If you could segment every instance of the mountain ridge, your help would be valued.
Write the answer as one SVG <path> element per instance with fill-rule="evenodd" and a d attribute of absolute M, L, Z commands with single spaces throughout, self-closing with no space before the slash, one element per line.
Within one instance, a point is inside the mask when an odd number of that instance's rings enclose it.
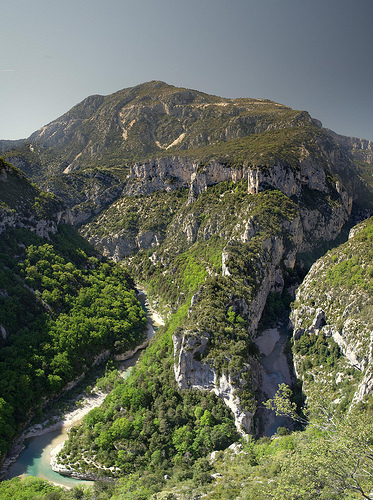
<path fill-rule="evenodd" d="M 35 132 L 22 145 L 5 152 L 5 157 L 20 168 L 44 189 L 62 197 L 72 211 L 76 224 L 82 224 L 98 214 L 117 199 L 125 187 L 130 168 L 139 163 L 166 160 L 172 157 L 180 157 L 201 165 L 214 161 L 231 166 L 272 166 L 279 163 L 296 166 L 304 148 L 324 162 L 353 190 L 356 204 L 361 211 L 360 199 L 364 198 L 363 206 L 372 206 L 373 181 L 371 174 L 371 163 L 362 160 L 356 141 L 339 145 L 338 138 L 323 129 L 320 122 L 310 117 L 307 112 L 294 110 L 288 107 L 268 100 L 243 98 L 231 99 L 212 96 L 198 91 L 175 87 L 158 80 L 121 90 L 107 96 L 90 96 L 63 115 Z"/>

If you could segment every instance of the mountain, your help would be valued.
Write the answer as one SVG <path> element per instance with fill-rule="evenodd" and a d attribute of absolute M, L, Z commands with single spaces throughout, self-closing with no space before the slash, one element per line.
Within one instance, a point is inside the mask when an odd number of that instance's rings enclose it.
<path fill-rule="evenodd" d="M 45 189 L 63 198 L 72 210 L 78 224 L 84 222 L 118 199 L 132 167 L 138 163 L 177 157 L 182 161 L 186 159 L 199 164 L 214 161 L 226 166 L 260 166 L 281 164 L 294 165 L 309 154 L 319 155 L 323 162 L 333 165 L 331 170 L 350 187 L 356 202 L 364 194 L 365 205 L 371 206 L 372 181 L 366 165 L 357 164 L 358 156 L 351 156 L 349 152 L 359 150 L 364 144 L 347 143 L 342 146 L 336 136 L 322 129 L 319 121 L 311 118 L 307 112 L 293 110 L 286 106 L 264 99 L 230 99 L 212 96 L 193 90 L 174 87 L 158 81 L 152 81 L 105 96 L 90 96 L 59 118 L 32 134 L 23 144 L 15 148 L 6 140 L 2 145 L 7 159 L 22 170 Z"/>
<path fill-rule="evenodd" d="M 300 415 L 304 401 L 312 408 L 312 398 L 325 380 L 332 381 L 324 401 L 346 426 L 351 426 L 355 407 L 364 422 L 370 405 L 371 371 L 369 328 L 370 292 L 370 221 L 363 223 L 347 243 L 349 229 L 372 213 L 373 197 L 371 143 L 343 137 L 325 129 L 307 114 L 267 100 L 222 98 L 157 82 L 150 82 L 106 96 L 91 96 L 4 154 L 42 187 L 64 201 L 69 222 L 78 227 L 80 234 L 108 259 L 127 266 L 136 282 L 147 290 L 149 299 L 166 320 L 126 382 L 119 379 L 111 396 L 74 431 L 59 458 L 69 475 L 117 478 L 130 475 L 127 481 L 147 490 L 144 499 L 163 488 L 165 475 L 184 481 L 195 477 L 194 488 L 211 482 L 211 464 L 205 457 L 219 451 L 223 469 L 230 460 L 228 448 L 241 436 L 248 467 L 259 467 L 265 454 L 277 453 L 268 440 L 254 445 L 250 437 L 271 436 L 279 426 L 285 434 L 296 428 L 287 420 L 275 420 L 263 406 L 264 400 L 274 398 L 279 381 L 291 384 Z M 282 437 L 280 448 L 288 462 L 287 447 L 312 454 L 307 443 L 317 443 L 317 432 Z M 21 257 L 21 278 L 36 285 L 28 255 Z M 53 301 L 53 286 L 41 291 L 46 305 Z M 120 268 L 112 264 L 103 275 L 120 277 Z M 89 315 L 88 299 L 80 303 Z M 73 305 L 64 318 L 78 309 Z M 275 459 L 270 467 L 280 470 Z M 282 498 L 277 491 L 270 498 Z M 148 486 L 158 480 L 157 487 Z"/>
<path fill-rule="evenodd" d="M 30 136 L 28 142 L 45 150 L 52 149 L 55 160 L 52 164 L 56 173 L 72 171 L 94 165 L 113 167 L 146 159 L 152 156 L 168 155 L 170 151 L 194 149 L 224 142 L 271 130 L 314 123 L 307 113 L 294 111 L 289 108 L 270 101 L 249 99 L 226 99 L 191 90 L 178 88 L 156 81 L 120 91 L 109 96 L 90 96 L 61 117 Z"/>

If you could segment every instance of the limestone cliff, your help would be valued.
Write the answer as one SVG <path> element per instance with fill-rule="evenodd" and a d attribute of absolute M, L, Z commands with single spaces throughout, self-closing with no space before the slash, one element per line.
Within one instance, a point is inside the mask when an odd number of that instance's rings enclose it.
<path fill-rule="evenodd" d="M 351 152 L 351 154 L 355 156 L 359 159 L 373 164 L 373 143 L 372 141 L 355 137 L 342 136 L 330 130 L 327 130 L 330 135 L 340 144 Z"/>
<path fill-rule="evenodd" d="M 352 230 L 348 242 L 331 251 L 313 265 L 306 278 L 298 289 L 291 319 L 294 331 L 295 347 L 295 366 L 299 375 L 304 381 L 306 391 L 329 382 L 333 397 L 346 398 L 348 403 L 361 401 L 373 388 L 373 334 L 371 281 L 372 263 L 372 234 L 373 220 L 369 219 Z M 318 346 L 313 356 L 306 350 L 306 346 Z M 348 380 L 350 385 L 349 398 L 343 391 Z M 339 355 L 333 346 L 334 342 L 338 347 Z"/>
<path fill-rule="evenodd" d="M 204 353 L 207 344 L 209 340 L 207 336 L 197 336 L 191 332 L 186 331 L 181 335 L 173 335 L 174 351 L 174 356 L 175 362 L 174 366 L 175 378 L 179 389 L 187 389 L 191 388 L 212 391 L 223 400 L 233 413 L 235 420 L 235 424 L 239 432 L 244 433 L 252 431 L 254 412 L 247 411 L 242 405 L 236 392 L 236 388 L 238 381 L 233 382 L 229 376 L 224 373 L 219 375 L 216 370 L 210 365 L 196 360 L 195 356 Z M 250 371 L 249 362 L 246 367 Z"/>
<path fill-rule="evenodd" d="M 235 168 L 213 161 L 205 165 L 180 157 L 173 157 L 132 165 L 123 190 L 123 197 L 111 207 L 111 212 L 116 211 L 118 219 L 128 196 L 149 196 L 161 191 L 170 192 L 179 189 L 188 189 L 188 204 L 193 204 L 198 195 L 206 191 L 208 187 L 224 182 L 231 181 L 235 183 L 247 180 L 247 193 L 256 194 L 267 189 L 276 189 L 300 202 L 299 220 L 293 223 L 298 226 L 293 235 L 298 240 L 297 251 L 310 251 L 317 241 L 330 241 L 337 237 L 343 225 L 347 221 L 352 209 L 352 194 L 345 189 L 340 181 L 331 182 L 322 166 L 306 153 L 297 170 L 287 165 L 277 164 L 271 167 L 251 168 L 243 166 Z M 141 249 L 149 249 L 160 245 L 166 236 L 158 231 L 142 229 L 140 224 L 137 234 L 126 235 L 126 231 L 111 232 L 110 223 L 104 213 L 102 220 L 98 219 L 95 223 L 96 227 L 105 225 L 106 231 L 104 236 L 96 235 L 95 226 L 89 225 L 83 229 L 84 234 L 105 254 L 119 260 L 128 255 Z M 188 242 L 194 242 L 198 237 L 198 217 L 185 215 L 185 211 L 179 216 L 175 216 L 174 220 L 179 230 L 184 227 L 183 231 L 187 236 Z M 205 230 L 204 238 L 206 239 L 219 232 L 217 220 L 215 226 Z M 234 237 L 243 241 L 248 238 L 239 223 Z"/>
<path fill-rule="evenodd" d="M 36 233 L 37 235 L 48 238 L 48 234 L 57 232 L 57 226 L 60 222 L 71 223 L 71 216 L 62 203 L 54 197 L 43 192 L 36 186 L 31 184 L 23 173 L 0 158 L 0 233 L 9 228 L 27 228 Z"/>
<path fill-rule="evenodd" d="M 294 268 L 297 253 L 304 248 L 309 248 L 309 235 L 308 230 L 311 225 L 304 227 L 304 223 L 299 214 L 289 220 L 284 220 L 281 225 L 280 234 L 262 238 L 260 242 L 261 252 L 255 258 L 251 277 L 256 276 L 256 282 L 249 300 L 243 301 L 240 309 L 246 309 L 245 313 L 247 317 L 247 328 L 251 339 L 256 336 L 258 327 L 269 293 L 282 293 L 284 289 L 285 275 L 285 270 Z M 175 353 L 175 375 L 179 388 L 190 387 L 211 390 L 222 397 L 233 411 L 238 429 L 248 432 L 252 432 L 255 407 L 249 411 L 242 405 L 236 388 L 244 386 L 241 379 L 234 380 L 225 372 L 219 375 L 211 365 L 202 361 L 211 335 L 198 328 L 194 330 L 186 330 L 173 337 Z M 235 268 L 235 248 L 227 244 L 222 254 L 222 276 L 228 278 L 238 278 Z M 240 235 L 236 225 L 234 235 L 239 238 L 243 245 L 258 237 L 260 225 L 255 228 L 255 223 L 252 218 L 241 222 L 242 231 Z M 261 385 L 258 360 L 252 355 L 241 369 L 250 373 L 250 383 L 252 391 L 259 390 Z M 336 218 L 342 226 L 348 215 L 348 205 L 341 219 Z M 334 232 L 328 233 L 328 226 L 324 227 L 323 231 L 332 239 Z M 230 359 L 229 353 L 224 354 Z M 251 226 L 251 232 L 246 229 Z"/>
<path fill-rule="evenodd" d="M 221 256 L 221 277 L 232 280 L 231 287 L 235 287 L 238 279 L 250 292 L 242 291 L 240 308 L 247 322 L 247 331 L 252 340 L 256 334 L 269 292 L 281 294 L 284 289 L 287 271 L 294 269 L 299 253 L 311 251 L 324 241 L 333 241 L 340 233 L 352 210 L 352 197 L 339 180 L 332 180 L 327 170 L 304 149 L 298 168 L 280 164 L 264 167 L 246 167 L 234 168 L 214 161 L 204 165 L 178 156 L 134 165 L 130 170 L 124 189 L 124 197 L 110 208 L 110 218 L 117 206 L 117 221 L 121 212 L 131 205 L 131 221 L 134 211 L 138 214 L 136 230 L 131 232 L 122 230 L 110 235 L 109 216 L 104 214 L 93 223 L 85 227 L 84 231 L 91 241 L 106 254 L 117 260 L 142 250 L 151 250 L 151 266 L 161 266 L 163 274 L 173 280 L 174 256 L 192 246 L 218 238 L 225 243 Z M 180 390 L 187 387 L 214 391 L 224 399 L 234 413 L 237 427 L 240 431 L 249 432 L 253 430 L 254 401 L 241 405 L 238 387 L 246 385 L 237 373 L 230 375 L 227 370 L 219 371 L 206 357 L 215 334 L 210 328 L 187 327 L 174 336 L 175 362 L 175 376 Z M 158 196 L 163 196 L 165 205 L 174 192 L 182 190 L 187 193 L 170 217 L 166 231 L 161 231 L 154 220 L 150 228 L 140 214 L 142 209 L 134 208 L 133 198 L 143 200 L 148 212 L 152 209 Z M 258 359 L 251 355 L 241 367 L 247 378 L 246 387 L 253 391 L 258 390 L 260 386 Z M 240 202 L 238 211 L 225 202 L 230 197 L 234 198 L 235 191 L 244 186 L 245 203 Z M 232 186 L 215 199 L 209 194 L 220 185 Z M 242 249 L 256 249 L 252 257 L 240 256 Z M 97 227 L 107 227 L 105 236 L 94 235 Z M 203 288 L 197 302 L 205 301 Z M 273 199 L 273 206 L 267 207 L 267 199 Z M 191 315 L 196 306 L 194 302 L 190 307 Z M 225 358 L 229 364 L 231 356 L 226 353 Z M 242 263 L 237 268 L 237 259 L 243 259 Z M 211 270 L 206 269 L 210 276 L 215 276 Z M 231 304 L 227 296 L 226 309 Z M 273 216 L 277 222 L 273 227 Z"/>
<path fill-rule="evenodd" d="M 37 182 L 39 187 L 43 190 L 54 195 L 63 202 L 66 207 L 70 212 L 69 218 L 71 223 L 78 226 L 86 222 L 116 201 L 121 196 L 123 188 L 123 182 L 118 176 L 113 174 L 109 171 L 102 169 L 96 169 L 79 172 L 63 172 L 56 175 L 49 173 L 41 176 L 42 168 L 39 161 L 34 165 L 20 154 L 15 154 L 11 152 L 7 154 L 7 160 L 13 164 L 16 168 L 25 172 L 28 177 Z"/>
<path fill-rule="evenodd" d="M 148 162 L 136 164 L 130 167 L 130 171 L 127 177 L 128 181 L 125 188 L 124 193 L 128 195 L 145 195 L 157 191 L 163 190 L 170 191 L 179 188 L 189 188 L 191 196 L 197 195 L 206 190 L 208 186 L 231 180 L 235 182 L 246 178 L 248 174 L 248 167 L 233 168 L 214 161 L 206 165 L 201 165 L 199 161 L 194 161 L 181 157 L 175 156 L 168 158 L 152 160 Z"/>

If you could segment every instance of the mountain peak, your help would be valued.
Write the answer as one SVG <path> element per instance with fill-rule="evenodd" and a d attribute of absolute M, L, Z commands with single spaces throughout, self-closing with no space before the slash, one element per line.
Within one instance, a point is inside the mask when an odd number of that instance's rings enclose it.
<path fill-rule="evenodd" d="M 121 90 L 107 96 L 97 95 L 89 96 L 66 113 L 30 136 L 29 141 L 39 146 L 55 149 L 59 151 L 58 156 L 63 159 L 59 168 L 62 173 L 68 165 L 70 171 L 96 165 L 98 161 L 100 166 L 110 157 L 110 164 L 124 165 L 162 155 L 166 152 L 183 151 L 220 144 L 262 132 L 268 129 L 293 127 L 313 122 L 307 113 L 292 110 L 288 107 L 265 99 L 229 99 L 185 88 L 170 85 L 162 81 L 154 80 Z"/>

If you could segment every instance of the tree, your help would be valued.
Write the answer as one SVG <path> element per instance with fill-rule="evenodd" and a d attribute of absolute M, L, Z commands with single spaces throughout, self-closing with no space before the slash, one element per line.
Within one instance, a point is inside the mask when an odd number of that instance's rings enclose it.
<path fill-rule="evenodd" d="M 372 416 L 369 411 L 364 408 L 351 408 L 349 412 L 344 414 L 336 411 L 328 401 L 320 395 L 309 396 L 305 413 L 309 416 L 307 438 L 301 439 L 295 452 L 282 463 L 282 469 L 272 493 L 272 498 L 279 500 L 283 498 L 294 499 L 310 499 L 317 498 L 330 500 L 351 493 L 356 494 L 368 500 L 372 498 L 370 493 L 373 489 L 373 435 Z M 281 384 L 274 398 L 266 402 L 265 406 L 276 411 L 276 415 L 286 415 L 305 424 L 308 420 L 297 415 L 295 405 L 291 400 L 292 391 L 285 384 Z"/>

